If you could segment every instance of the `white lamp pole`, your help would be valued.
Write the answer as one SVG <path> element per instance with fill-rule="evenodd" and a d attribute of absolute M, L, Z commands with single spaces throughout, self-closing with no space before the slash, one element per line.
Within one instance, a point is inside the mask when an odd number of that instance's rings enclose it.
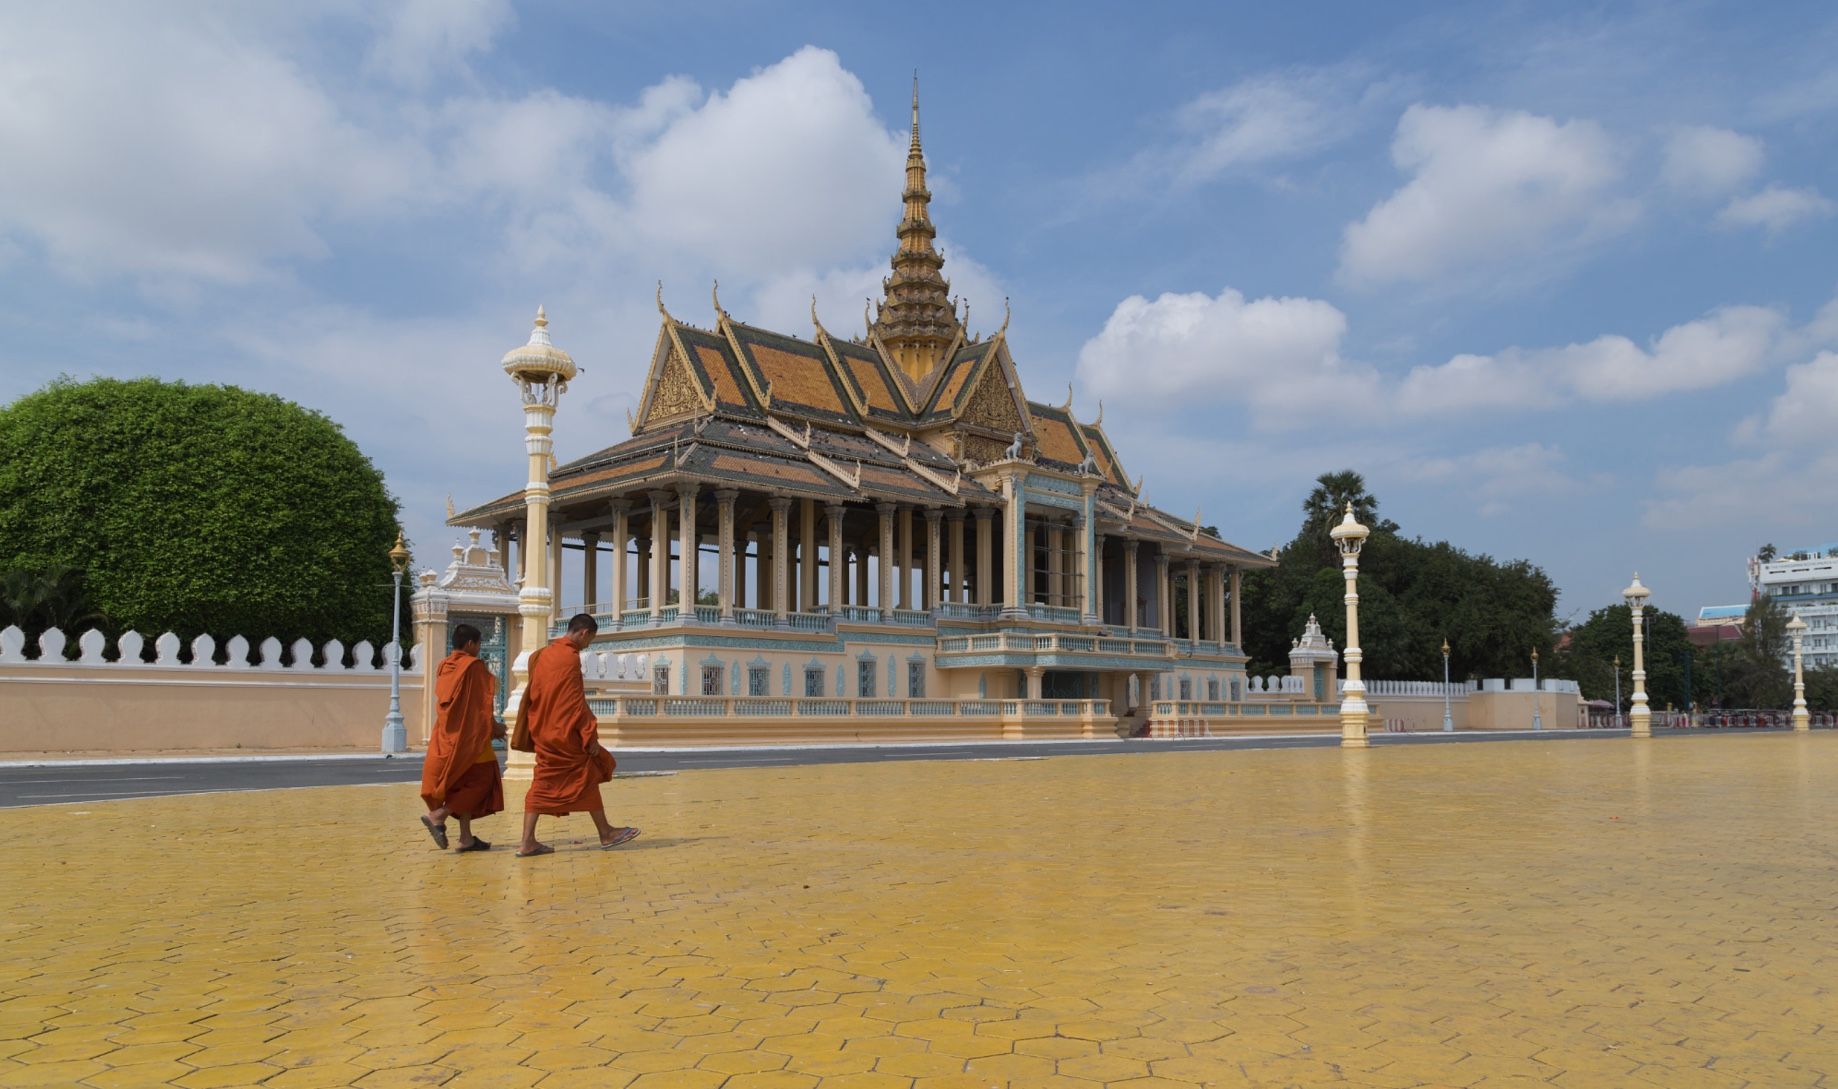
<path fill-rule="evenodd" d="M 1794 663 L 1794 699 L 1792 711 L 1792 728 L 1796 731 L 1810 731 L 1810 718 L 1804 692 L 1802 648 L 1804 633 L 1808 627 L 1796 612 L 1785 627 L 1792 639 Z"/>
<path fill-rule="evenodd" d="M 406 728 L 400 705 L 401 648 L 400 643 L 400 585 L 411 556 L 399 531 L 397 542 L 388 553 L 392 569 L 392 618 L 390 706 L 381 733 L 381 751 L 386 754 L 405 753 L 408 749 Z"/>
<path fill-rule="evenodd" d="M 548 569 L 550 492 L 549 461 L 553 449 L 552 430 L 559 399 L 579 371 L 570 355 L 552 344 L 545 310 L 539 306 L 528 343 L 503 355 L 502 368 L 518 386 L 523 404 L 528 477 L 525 490 L 526 520 L 523 532 L 524 575 L 518 598 L 522 627 L 519 652 L 512 666 L 512 687 L 503 716 L 507 724 L 514 727 L 521 712 L 521 699 L 528 680 L 528 657 L 547 643 L 554 591 L 560 572 Z M 532 756 L 513 751 L 507 761 L 506 778 L 527 779 L 534 764 Z M 663 593 L 663 588 L 652 588 L 654 597 Z"/>
<path fill-rule="evenodd" d="M 1453 732 L 1454 728 L 1452 717 L 1450 682 L 1450 658 L 1451 648 L 1445 637 L 1441 649 L 1444 665 L 1444 712 L 1442 728 L 1444 732 Z"/>
<path fill-rule="evenodd" d="M 1644 651 L 1644 609 L 1651 591 L 1642 585 L 1636 572 L 1632 583 L 1622 593 L 1632 615 L 1634 660 L 1632 674 L 1631 738 L 1651 738 L 1650 715 L 1645 688 Z"/>
<path fill-rule="evenodd" d="M 1368 748 L 1368 725 L 1369 709 L 1364 699 L 1365 690 L 1361 677 L 1362 654 L 1358 641 L 1357 612 L 1358 599 L 1357 588 L 1358 556 L 1371 530 L 1357 522 L 1349 500 L 1342 523 L 1329 532 L 1343 558 L 1343 571 L 1346 589 L 1344 599 L 1347 612 L 1347 627 L 1343 656 L 1347 669 L 1339 715 L 1342 728 L 1342 748 Z"/>
<path fill-rule="evenodd" d="M 1542 731 L 1543 727 L 1541 713 L 1541 691 L 1539 681 L 1539 657 L 1537 649 L 1533 648 L 1531 655 L 1532 668 L 1534 687 L 1534 712 L 1533 727 L 1534 731 Z"/>
<path fill-rule="evenodd" d="M 1614 708 L 1614 727 L 1619 729 L 1622 723 L 1620 669 L 1619 658 L 1617 654 L 1613 660 L 1615 701 Z"/>

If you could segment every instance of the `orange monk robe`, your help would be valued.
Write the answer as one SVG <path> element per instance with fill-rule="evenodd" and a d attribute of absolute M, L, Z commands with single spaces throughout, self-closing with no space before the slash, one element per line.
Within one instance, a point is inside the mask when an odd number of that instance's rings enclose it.
<path fill-rule="evenodd" d="M 475 818 L 499 812 L 504 808 L 502 785 L 495 753 L 491 747 L 493 695 L 496 682 L 484 660 L 456 650 L 438 665 L 436 677 L 437 718 L 424 759 L 421 794 L 430 811 L 446 803 L 453 815 Z"/>
<path fill-rule="evenodd" d="M 564 637 L 556 639 L 532 655 L 522 711 L 535 749 L 535 766 L 532 783 L 525 799 L 525 812 L 552 815 L 604 809 L 599 786 L 612 778 L 614 759 L 603 750 L 589 753 L 597 744 L 597 721 L 587 703 L 579 653 Z"/>

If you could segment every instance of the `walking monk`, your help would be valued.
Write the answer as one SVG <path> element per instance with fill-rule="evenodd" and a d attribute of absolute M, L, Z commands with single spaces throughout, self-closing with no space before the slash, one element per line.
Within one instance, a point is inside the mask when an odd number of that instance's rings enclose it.
<path fill-rule="evenodd" d="M 637 837 L 641 831 L 634 827 L 614 828 L 604 815 L 600 784 L 612 780 L 615 758 L 597 741 L 597 722 L 586 701 L 580 655 L 597 633 L 597 621 L 585 612 L 571 618 L 566 633 L 531 655 L 522 711 L 535 751 L 535 773 L 526 797 L 520 857 L 551 853 L 554 849 L 537 841 L 535 834 L 538 815 L 562 816 L 572 812 L 588 812 L 596 825 L 601 849 L 616 847 Z"/>
<path fill-rule="evenodd" d="M 500 770 L 491 740 L 505 736 L 505 728 L 492 717 L 496 681 L 486 663 L 478 657 L 482 633 L 470 624 L 459 624 L 452 633 L 452 653 L 438 665 L 435 691 L 439 713 L 424 756 L 421 795 L 430 812 L 420 819 L 441 850 L 449 847 L 445 821 L 449 815 L 459 820 L 461 852 L 490 850 L 490 843 L 472 836 L 471 821 L 504 810 L 504 799 Z"/>

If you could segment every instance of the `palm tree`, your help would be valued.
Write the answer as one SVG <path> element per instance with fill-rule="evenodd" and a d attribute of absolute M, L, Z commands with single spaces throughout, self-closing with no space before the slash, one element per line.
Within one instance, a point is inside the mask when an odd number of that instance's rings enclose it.
<path fill-rule="evenodd" d="M 1367 491 L 1362 474 L 1350 469 L 1319 475 L 1316 486 L 1304 501 L 1304 536 L 1311 540 L 1327 541 L 1327 532 L 1342 520 L 1347 505 L 1351 503 L 1355 516 L 1361 523 L 1381 532 L 1397 532 L 1397 523 L 1379 517 L 1379 501 Z"/>
<path fill-rule="evenodd" d="M 53 627 L 72 634 L 85 627 L 106 624 L 106 617 L 93 606 L 83 585 L 83 571 L 68 567 L 28 568 L 9 569 L 0 579 L 0 627 L 17 624 L 31 636 Z"/>

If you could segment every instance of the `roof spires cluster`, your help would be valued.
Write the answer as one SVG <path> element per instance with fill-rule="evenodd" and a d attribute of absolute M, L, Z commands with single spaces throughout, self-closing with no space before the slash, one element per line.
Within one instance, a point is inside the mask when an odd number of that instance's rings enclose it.
<path fill-rule="evenodd" d="M 944 259 L 934 246 L 936 230 L 929 217 L 930 192 L 926 185 L 926 167 L 921 143 L 917 72 L 914 74 L 910 139 L 903 196 L 904 212 L 896 232 L 900 243 L 891 261 L 892 274 L 883 280 L 884 298 L 877 308 L 870 330 L 909 378 L 921 381 L 941 364 L 964 331 L 941 270 Z"/>

